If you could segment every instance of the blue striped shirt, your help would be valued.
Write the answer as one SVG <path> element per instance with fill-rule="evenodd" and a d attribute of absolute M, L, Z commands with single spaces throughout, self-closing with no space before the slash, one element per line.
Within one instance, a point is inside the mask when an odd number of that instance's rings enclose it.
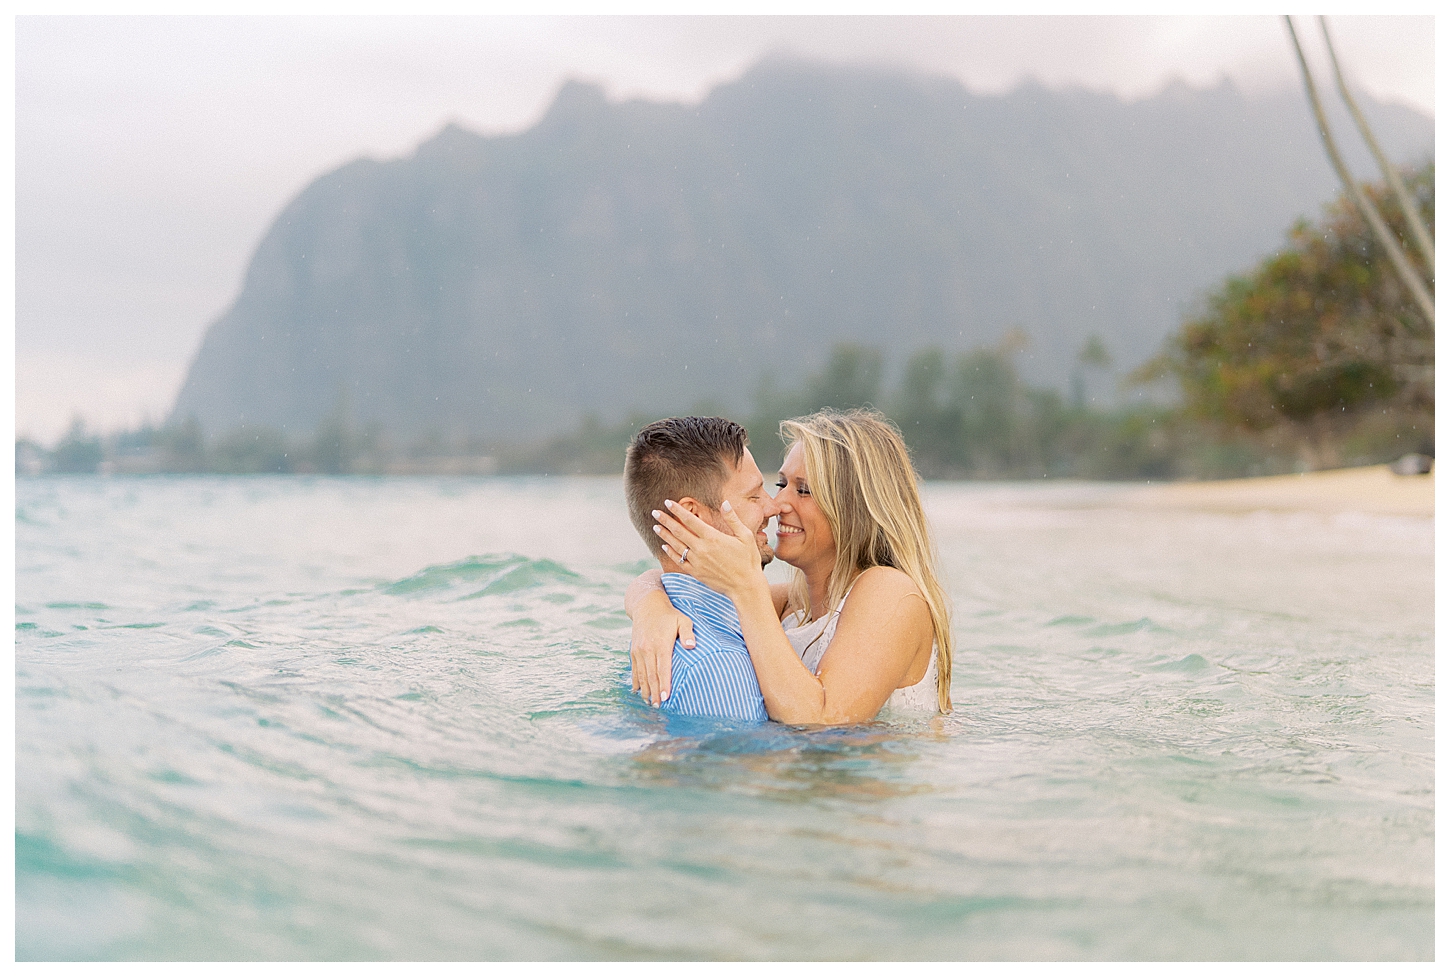
<path fill-rule="evenodd" d="M 673 605 L 693 620 L 696 648 L 686 649 L 677 639 L 672 656 L 670 697 L 662 703 L 660 710 L 678 715 L 720 717 L 763 722 L 769 718 L 744 639 L 737 611 L 730 599 L 708 588 L 693 577 L 684 574 L 666 573 L 662 575 L 663 586 Z"/>

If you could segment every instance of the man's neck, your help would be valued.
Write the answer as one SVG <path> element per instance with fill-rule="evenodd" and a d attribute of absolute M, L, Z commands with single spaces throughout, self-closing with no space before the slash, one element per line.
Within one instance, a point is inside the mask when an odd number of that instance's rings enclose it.
<path fill-rule="evenodd" d="M 663 573 L 668 573 L 681 574 L 693 577 L 694 576 L 687 567 L 663 555 L 659 556 L 659 562 Z"/>

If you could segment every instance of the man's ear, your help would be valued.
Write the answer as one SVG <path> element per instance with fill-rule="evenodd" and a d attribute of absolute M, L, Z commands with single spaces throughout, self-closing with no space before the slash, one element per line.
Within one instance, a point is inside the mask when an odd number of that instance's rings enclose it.
<path fill-rule="evenodd" d="M 677 504 L 685 506 L 691 512 L 710 526 L 723 532 L 726 531 L 719 512 L 694 498 L 688 496 L 678 500 Z"/>

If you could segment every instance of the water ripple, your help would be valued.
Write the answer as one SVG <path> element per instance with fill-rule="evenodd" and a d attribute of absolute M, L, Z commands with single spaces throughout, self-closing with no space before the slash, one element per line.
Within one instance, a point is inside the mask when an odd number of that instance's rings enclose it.
<path fill-rule="evenodd" d="M 18 959 L 884 959 L 1425 958 L 1434 954 L 1433 552 L 1423 525 L 1346 522 L 1152 516 L 1034 510 L 1030 489 L 927 486 L 956 613 L 955 714 L 926 721 L 816 730 L 673 719 L 643 705 L 628 690 L 622 592 L 643 563 L 615 481 L 165 479 L 18 481 L 16 609 L 16 950 Z M 1263 569 L 1243 585 L 1224 566 Z"/>

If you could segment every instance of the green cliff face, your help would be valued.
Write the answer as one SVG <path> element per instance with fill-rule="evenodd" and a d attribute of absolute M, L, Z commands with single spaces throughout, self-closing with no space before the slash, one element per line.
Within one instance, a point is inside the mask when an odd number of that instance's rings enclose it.
<path fill-rule="evenodd" d="M 1005 96 L 980 97 L 941 79 L 771 61 L 692 106 L 607 102 L 598 89 L 570 82 L 538 126 L 514 136 L 484 137 L 450 125 L 406 160 L 359 160 L 314 181 L 282 212 L 258 248 L 236 302 L 210 329 L 175 405 L 173 420 L 194 416 L 211 432 L 258 424 L 302 433 L 339 414 L 398 436 L 500 442 L 565 429 L 587 411 L 602 417 L 681 411 L 704 402 L 744 412 L 763 372 L 782 387 L 822 366 L 833 343 L 856 342 L 887 350 L 890 370 L 927 345 L 962 351 L 994 342 L 1015 325 L 1032 340 L 1020 363 L 1027 380 L 1067 387 L 1087 337 L 1100 336 L 1124 372 L 1151 355 L 1206 289 L 1281 244 L 1283 229 L 1333 195 L 1335 184 L 1298 93 L 1252 100 L 1227 85 L 1200 92 L 1178 86 L 1131 105 L 1108 95 L 1025 86 Z M 1392 154 L 1411 163 L 1430 156 L 1434 123 L 1408 110 L 1373 105 L 1372 119 Z"/>

